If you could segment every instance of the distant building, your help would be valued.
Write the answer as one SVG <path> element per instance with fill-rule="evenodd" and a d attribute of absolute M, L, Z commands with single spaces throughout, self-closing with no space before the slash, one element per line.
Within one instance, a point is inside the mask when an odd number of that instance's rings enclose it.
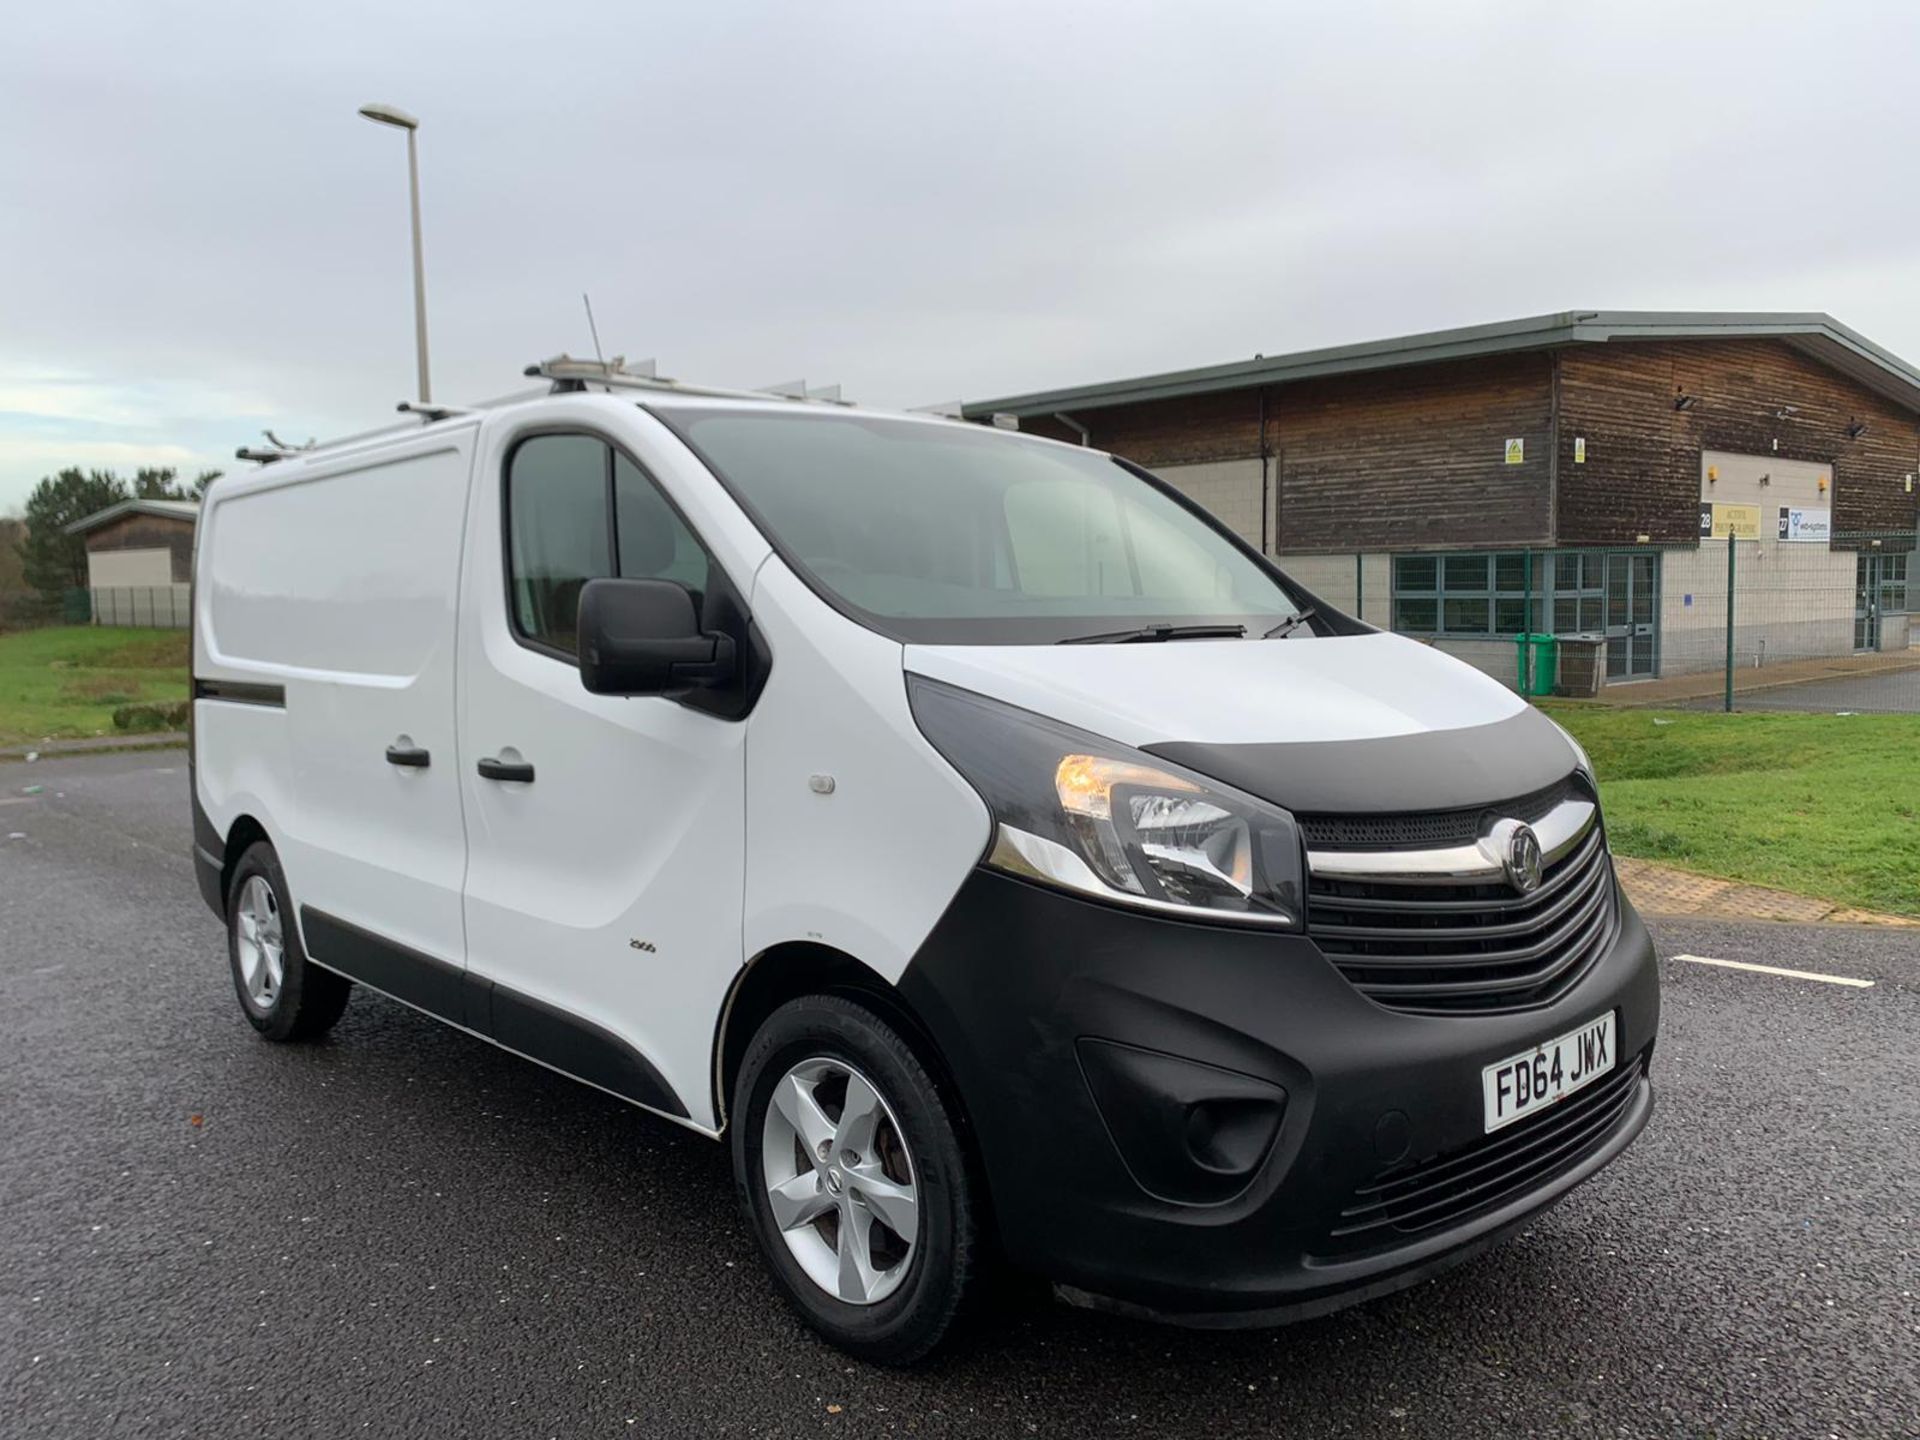
<path fill-rule="evenodd" d="M 1703 538 L 1703 525 L 1758 522 L 1756 560 L 1736 591 L 1743 605 L 1750 585 L 1780 587 L 1736 614 L 1743 662 L 1908 647 L 1908 613 L 1920 448 L 1920 371 L 1825 315 L 1586 311 L 1561 314 L 967 403 L 968 419 L 1013 415 L 1023 430 L 1107 449 L 1154 469 L 1334 603 L 1358 609 L 1369 622 L 1425 638 L 1511 681 L 1515 634 L 1523 630 L 1605 633 L 1611 682 L 1713 668 L 1725 662 L 1725 611 L 1695 600 L 1725 590 L 1726 545 Z"/>
<path fill-rule="evenodd" d="M 134 499 L 117 503 L 69 525 L 67 533 L 85 536 L 94 621 L 103 624 L 185 626 L 189 617 L 187 593 L 199 507 L 196 502 Z"/>

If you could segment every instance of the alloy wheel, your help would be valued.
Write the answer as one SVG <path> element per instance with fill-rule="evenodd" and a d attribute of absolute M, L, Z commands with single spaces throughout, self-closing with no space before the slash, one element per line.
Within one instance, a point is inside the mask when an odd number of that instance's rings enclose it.
<path fill-rule="evenodd" d="M 915 1167 L 893 1110 L 875 1084 L 842 1060 L 816 1056 L 792 1066 L 774 1087 L 763 1126 L 762 1171 L 772 1220 L 793 1257 L 818 1288 L 851 1305 L 872 1305 L 890 1296 L 908 1275 L 918 1240 L 919 1200 Z"/>
<path fill-rule="evenodd" d="M 245 881 L 238 898 L 235 919 L 236 953 L 243 984 L 250 1002 L 262 1015 L 273 1009 L 283 983 L 285 957 L 282 922 L 276 894 L 264 875 L 254 874 Z"/>

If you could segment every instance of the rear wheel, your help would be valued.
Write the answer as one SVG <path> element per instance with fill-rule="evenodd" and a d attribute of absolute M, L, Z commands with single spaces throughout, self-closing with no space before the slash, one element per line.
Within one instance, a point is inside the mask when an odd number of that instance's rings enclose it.
<path fill-rule="evenodd" d="M 260 840 L 246 850 L 233 873 L 228 894 L 227 915 L 230 962 L 237 996 L 246 1017 L 259 1033 L 274 1041 L 307 1039 L 323 1034 L 338 1021 L 351 994 L 351 981 L 308 962 L 293 918 L 285 878 L 271 844 Z"/>
<path fill-rule="evenodd" d="M 778 1283 L 801 1316 L 839 1346 L 863 1358 L 887 1364 L 910 1364 L 937 1346 L 972 1291 L 979 1245 L 974 1186 L 952 1114 L 924 1065 L 900 1035 L 870 1010 L 837 996 L 814 996 L 792 1002 L 773 1013 L 752 1041 L 742 1062 L 732 1146 L 741 1201 Z"/>

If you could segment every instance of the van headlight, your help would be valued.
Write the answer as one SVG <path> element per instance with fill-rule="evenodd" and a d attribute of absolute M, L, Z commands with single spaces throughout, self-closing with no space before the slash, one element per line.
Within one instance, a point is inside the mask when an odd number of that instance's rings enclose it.
<path fill-rule="evenodd" d="M 992 813 L 996 830 L 984 863 L 998 869 L 1107 901 L 1198 918 L 1299 928 L 1302 912 L 1303 850 L 1298 828 L 1288 812 L 1155 757 L 944 683 L 908 675 L 909 700 L 917 723 L 930 742 L 979 792 Z"/>

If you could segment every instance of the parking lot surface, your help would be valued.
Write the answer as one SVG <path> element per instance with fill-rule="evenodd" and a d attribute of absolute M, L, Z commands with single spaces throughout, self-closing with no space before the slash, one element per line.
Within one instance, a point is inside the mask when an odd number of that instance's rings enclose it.
<path fill-rule="evenodd" d="M 873 1370 L 819 1343 L 780 1306 L 735 1209 L 724 1149 L 363 992 L 326 1044 L 276 1048 L 257 1039 L 236 1009 L 219 928 L 192 885 L 184 754 L 111 756 L 0 768 L 0 1079 L 8 1132 L 0 1161 L 0 1433 L 22 1436 L 340 1434 L 467 1436 L 927 1435 L 1458 1436 L 1529 1435 L 1914 1436 L 1920 1425 L 1920 942 L 1911 932 L 1668 921 L 1654 926 L 1661 949 L 1873 980 L 1863 989 L 1668 960 L 1653 1124 L 1623 1158 L 1508 1245 L 1406 1293 L 1284 1330 L 1199 1334 L 1106 1318 L 1037 1300 L 1011 1301 L 917 1373 Z"/>
<path fill-rule="evenodd" d="M 1920 713 L 1920 670 L 1901 670 L 1736 692 L 1735 709 L 1741 711 L 1786 711 L 1820 713 Z M 1723 696 L 1716 695 L 1685 703 L 1685 709 L 1716 711 L 1724 708 Z"/>

